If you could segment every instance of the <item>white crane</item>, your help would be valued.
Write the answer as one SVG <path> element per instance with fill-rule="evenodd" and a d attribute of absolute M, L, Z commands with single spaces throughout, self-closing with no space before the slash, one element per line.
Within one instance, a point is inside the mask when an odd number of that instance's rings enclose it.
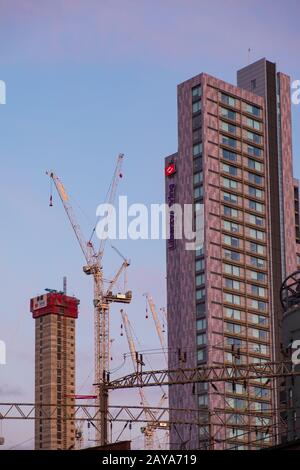
<path fill-rule="evenodd" d="M 107 290 L 104 288 L 103 267 L 102 261 L 103 257 L 106 239 L 102 237 L 98 249 L 96 249 L 91 239 L 86 241 L 78 224 L 68 195 L 62 183 L 53 171 L 46 172 L 54 183 L 77 239 L 86 261 L 83 271 L 88 275 L 93 276 L 94 292 L 94 297 L 93 301 L 94 309 L 94 341 L 95 359 L 94 363 L 95 371 L 95 378 L 97 401 L 101 414 L 100 429 L 97 429 L 96 436 L 96 441 L 99 441 L 100 445 L 104 445 L 108 443 L 107 424 L 107 418 L 108 400 L 106 388 L 104 385 L 105 378 L 109 370 L 109 306 L 111 302 L 127 303 L 131 303 L 132 293 L 133 292 L 129 291 L 123 294 L 113 294 L 112 290 L 122 272 L 128 267 L 129 263 L 125 260 L 117 273 L 111 282 Z M 107 202 L 113 205 L 119 180 L 122 176 L 121 170 L 124 155 L 119 154 L 114 174 L 110 187 Z M 52 206 L 52 194 L 50 200 L 50 206 Z M 96 230 L 94 228 L 92 236 Z"/>
<path fill-rule="evenodd" d="M 166 362 L 166 367 L 168 367 L 167 343 L 161 325 L 156 309 L 152 296 L 148 293 L 145 293 L 144 296 L 145 296 L 150 308 L 155 325 L 156 329 Z"/>

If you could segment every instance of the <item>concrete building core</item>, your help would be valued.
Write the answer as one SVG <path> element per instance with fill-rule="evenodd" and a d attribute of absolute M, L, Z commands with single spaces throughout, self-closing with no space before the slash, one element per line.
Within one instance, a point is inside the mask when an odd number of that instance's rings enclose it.
<path fill-rule="evenodd" d="M 37 408 L 40 403 L 44 407 L 37 411 L 35 422 L 35 450 L 41 450 L 72 449 L 75 444 L 75 420 L 65 420 L 66 416 L 71 415 L 74 409 L 75 381 L 75 339 L 79 300 L 56 291 L 49 291 L 48 293 L 31 299 L 30 304 L 30 310 L 35 321 L 35 401 Z M 50 420 L 41 419 L 43 415 L 43 410 L 54 418 Z"/>

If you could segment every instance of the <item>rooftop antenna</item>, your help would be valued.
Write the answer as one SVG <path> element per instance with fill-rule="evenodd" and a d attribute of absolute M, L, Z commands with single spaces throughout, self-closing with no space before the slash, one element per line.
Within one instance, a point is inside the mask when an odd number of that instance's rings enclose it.
<path fill-rule="evenodd" d="M 251 50 L 251 48 L 248 48 L 248 66 L 250 64 Z"/>
<path fill-rule="evenodd" d="M 63 278 L 63 291 L 64 295 L 67 295 L 67 278 L 65 275 Z"/>

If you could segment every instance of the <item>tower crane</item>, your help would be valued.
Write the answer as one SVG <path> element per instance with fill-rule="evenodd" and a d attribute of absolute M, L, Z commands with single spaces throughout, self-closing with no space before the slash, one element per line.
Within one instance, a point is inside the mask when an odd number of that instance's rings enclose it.
<path fill-rule="evenodd" d="M 165 360 L 165 364 L 167 368 L 168 366 L 168 360 L 167 345 L 166 341 L 156 309 L 152 296 L 148 293 L 143 294 L 146 298 L 146 303 L 147 301 L 155 324 L 156 329 L 164 356 Z M 165 392 L 162 395 L 158 406 L 160 407 L 164 402 L 164 401 L 168 400 L 168 396 Z M 163 314 L 166 319 L 165 311 L 163 308 Z"/>
<path fill-rule="evenodd" d="M 83 268 L 85 274 L 92 276 L 94 288 L 94 297 L 93 301 L 94 309 L 94 347 L 95 357 L 94 361 L 95 373 L 95 383 L 100 384 L 96 389 L 97 398 L 96 402 L 100 409 L 102 418 L 100 424 L 100 428 L 96 432 L 96 440 L 102 445 L 107 444 L 108 440 L 107 421 L 108 395 L 104 385 L 105 378 L 109 370 L 109 313 L 110 303 L 116 302 L 127 304 L 131 302 L 132 296 L 132 292 L 113 294 L 112 290 L 123 270 L 127 268 L 128 262 L 124 262 L 107 289 L 107 291 L 104 286 L 103 267 L 103 257 L 106 239 L 102 235 L 98 250 L 94 245 L 92 239 L 95 232 L 95 227 L 90 240 L 86 241 L 82 233 L 80 226 L 77 221 L 68 195 L 63 184 L 58 177 L 53 171 L 47 171 L 46 173 L 53 181 L 67 215 L 84 256 L 86 263 Z M 109 189 L 107 202 L 113 205 L 115 198 L 119 180 L 122 176 L 122 164 L 124 155 L 119 153 L 113 178 Z M 50 200 L 50 206 L 52 206 L 52 194 Z"/>
<path fill-rule="evenodd" d="M 159 339 L 164 355 L 166 363 L 166 367 L 168 364 L 167 345 L 166 341 L 160 322 L 152 296 L 148 293 L 143 294 L 145 295 L 147 301 L 150 308 L 155 325 L 156 329 Z"/>
<path fill-rule="evenodd" d="M 129 347 L 131 357 L 134 370 L 138 373 L 138 356 L 134 342 L 133 338 L 132 329 L 127 313 L 122 309 L 120 311 Z M 149 450 L 153 449 L 154 443 L 154 436 L 155 430 L 151 423 L 147 423 L 144 429 L 145 445 L 145 449 Z M 145 410 L 145 414 L 147 417 L 147 408 L 149 408 L 149 404 L 147 398 L 143 389 L 139 387 L 139 392 L 141 403 Z"/>

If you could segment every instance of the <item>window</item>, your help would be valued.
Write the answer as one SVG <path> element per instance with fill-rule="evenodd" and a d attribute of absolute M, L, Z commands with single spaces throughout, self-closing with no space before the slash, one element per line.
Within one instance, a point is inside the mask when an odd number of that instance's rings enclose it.
<path fill-rule="evenodd" d="M 205 276 L 204 274 L 200 274 L 196 276 L 196 285 L 197 287 L 203 285 L 205 282 Z"/>
<path fill-rule="evenodd" d="M 206 394 L 204 395 L 199 395 L 198 398 L 198 403 L 199 407 L 207 406 L 208 404 L 208 395 Z"/>
<path fill-rule="evenodd" d="M 244 394 L 246 390 L 245 389 L 243 385 L 241 384 L 229 382 L 226 382 L 225 387 L 226 385 L 226 391 L 227 393 L 236 394 Z"/>
<path fill-rule="evenodd" d="M 229 259 L 233 261 L 240 261 L 240 253 L 234 251 L 228 250 L 225 249 L 223 253 L 225 259 Z"/>
<path fill-rule="evenodd" d="M 226 274 L 234 275 L 235 276 L 239 277 L 240 275 L 240 268 L 237 266 L 232 265 L 228 264 L 224 264 L 224 270 Z"/>
<path fill-rule="evenodd" d="M 197 316 L 203 316 L 205 313 L 205 304 L 203 303 L 199 304 L 197 304 L 196 307 L 196 312 Z"/>
<path fill-rule="evenodd" d="M 250 407 L 256 411 L 261 412 L 266 412 L 270 411 L 270 405 L 269 403 L 257 402 L 252 402 Z"/>
<path fill-rule="evenodd" d="M 258 258 L 254 257 L 250 257 L 250 264 L 257 267 L 262 268 L 266 267 L 265 266 L 265 260 Z"/>
<path fill-rule="evenodd" d="M 206 360 L 205 355 L 205 349 L 201 349 L 197 351 L 197 358 L 198 362 L 204 361 Z"/>
<path fill-rule="evenodd" d="M 234 346 L 238 348 L 242 348 L 241 347 L 246 344 L 241 340 L 242 339 L 231 337 L 227 337 L 226 340 L 226 344 L 229 346 Z"/>
<path fill-rule="evenodd" d="M 228 173 L 233 176 L 237 176 L 238 170 L 236 166 L 229 165 L 225 164 L 223 164 L 223 171 L 226 173 Z"/>
<path fill-rule="evenodd" d="M 250 271 L 250 278 L 253 280 L 261 282 L 265 282 L 266 280 L 266 275 L 263 273 L 255 271 Z"/>
<path fill-rule="evenodd" d="M 241 288 L 242 283 L 241 283 L 238 281 L 232 279 L 226 278 L 225 279 L 225 287 L 229 289 L 240 290 Z"/>
<path fill-rule="evenodd" d="M 254 343 L 249 343 L 249 347 L 252 353 L 256 353 L 265 355 L 269 354 L 267 352 L 267 346 L 262 344 Z M 258 335 L 257 337 L 257 334 L 252 334 L 252 331 L 254 331 L 254 329 L 250 329 L 249 332 L 252 336 L 258 339 L 260 339 Z M 264 330 L 255 330 L 258 332 Z M 264 332 L 265 334 L 267 333 L 265 332 Z"/>
<path fill-rule="evenodd" d="M 260 217 L 255 215 L 249 214 L 249 223 L 253 224 L 254 225 L 264 226 L 264 219 Z"/>
<path fill-rule="evenodd" d="M 198 332 L 200 330 L 205 330 L 206 328 L 206 319 L 204 318 L 197 320 L 197 328 Z"/>
<path fill-rule="evenodd" d="M 269 434 L 268 431 L 262 432 L 263 431 L 258 431 L 256 437 L 257 441 L 262 441 L 266 443 L 270 442 L 270 438 L 271 439 Z"/>
<path fill-rule="evenodd" d="M 193 87 L 192 90 L 192 96 L 195 97 L 201 97 L 202 93 L 202 90 L 200 84 L 199 86 Z"/>
<path fill-rule="evenodd" d="M 229 398 L 226 400 L 228 404 L 231 408 L 241 409 L 245 409 L 247 406 L 247 401 L 239 398 Z M 243 435 L 245 431 L 243 429 L 242 431 Z M 237 431 L 239 430 L 234 430 Z"/>
<path fill-rule="evenodd" d="M 223 196 L 224 201 L 230 202 L 236 204 L 237 204 L 238 200 L 238 197 L 236 195 L 229 193 L 225 192 L 224 191 Z"/>
<path fill-rule="evenodd" d="M 199 186 L 194 189 L 194 198 L 197 199 L 202 198 L 203 196 L 203 186 Z"/>
<path fill-rule="evenodd" d="M 248 131 L 247 132 L 247 139 L 252 141 L 258 144 L 261 144 L 262 140 L 262 137 L 258 134 Z M 248 152 L 254 155 L 260 156 L 261 154 L 261 150 L 258 148 L 250 146 L 248 146 Z"/>
<path fill-rule="evenodd" d="M 198 158 L 194 158 L 194 172 L 198 172 L 202 170 L 202 157 L 196 157 Z"/>
<path fill-rule="evenodd" d="M 238 210 L 227 206 L 225 206 L 223 207 L 224 211 L 223 211 L 225 216 L 232 217 L 233 217 L 237 218 L 238 216 Z"/>
<path fill-rule="evenodd" d="M 264 185 L 264 178 L 261 176 L 248 172 L 248 178 L 250 182 L 260 185 Z"/>
<path fill-rule="evenodd" d="M 265 236 L 265 233 L 259 230 L 255 229 L 250 229 L 249 231 L 250 237 L 254 238 L 258 240 L 264 240 Z"/>
<path fill-rule="evenodd" d="M 228 245 L 230 245 L 236 248 L 240 247 L 239 246 L 239 239 L 237 238 L 226 235 L 224 237 L 224 243 Z"/>
<path fill-rule="evenodd" d="M 256 88 L 256 79 L 252 79 L 254 80 L 251 80 L 251 91 L 254 91 Z"/>
<path fill-rule="evenodd" d="M 227 123 L 222 121 L 221 124 L 221 130 L 222 130 L 229 133 L 236 134 L 236 126 L 235 126 L 232 124 Z"/>
<path fill-rule="evenodd" d="M 204 333 L 202 333 L 197 335 L 197 344 L 198 346 L 205 345 L 206 343 L 206 334 Z"/>
<path fill-rule="evenodd" d="M 230 414 L 228 419 L 228 423 L 231 424 L 236 425 L 240 424 L 244 424 L 245 420 L 243 415 L 235 414 Z"/>
<path fill-rule="evenodd" d="M 248 189 L 249 195 L 257 198 L 263 198 L 264 196 L 264 191 L 261 190 L 251 186 L 249 186 Z"/>
<path fill-rule="evenodd" d="M 226 321 L 225 325 L 226 327 L 226 331 L 230 333 L 237 334 L 241 334 L 242 330 L 242 329 L 241 325 L 233 323 L 227 323 Z"/>
<path fill-rule="evenodd" d="M 238 170 L 237 168 L 231 165 L 225 164 L 223 164 L 223 171 L 233 176 L 237 176 Z"/>
<path fill-rule="evenodd" d="M 265 317 L 261 315 L 252 314 L 251 317 L 251 323 L 253 323 L 259 325 L 267 325 L 268 322 L 266 317 Z"/>
<path fill-rule="evenodd" d="M 263 170 L 263 164 L 254 160 L 250 159 L 248 159 L 248 167 L 257 171 L 258 171 L 262 172 Z"/>
<path fill-rule="evenodd" d="M 250 301 L 251 308 L 259 310 L 264 311 L 267 309 L 267 305 L 266 303 L 262 301 L 259 301 L 252 299 Z"/>
<path fill-rule="evenodd" d="M 201 118 L 201 116 L 199 115 L 192 117 L 192 126 L 193 130 L 198 129 L 200 128 L 202 123 Z"/>
<path fill-rule="evenodd" d="M 233 111 L 226 108 L 220 107 L 220 111 L 222 116 L 228 119 L 235 121 L 236 119 L 236 112 Z"/>
<path fill-rule="evenodd" d="M 222 93 L 221 96 L 221 98 L 222 102 L 230 106 L 234 107 L 236 106 L 236 102 L 235 98 L 232 97 L 226 94 Z"/>
<path fill-rule="evenodd" d="M 229 303 L 237 305 L 241 305 L 241 297 L 237 295 L 226 293 L 225 296 L 225 301 Z"/>
<path fill-rule="evenodd" d="M 253 105 L 247 104 L 246 105 L 246 112 L 247 112 L 254 115 L 259 117 L 261 114 L 261 108 L 258 107 Z"/>
<path fill-rule="evenodd" d="M 202 139 L 201 129 L 200 128 L 193 131 L 193 142 L 194 142 L 198 141 Z"/>
<path fill-rule="evenodd" d="M 203 172 L 201 171 L 202 172 L 198 172 L 194 174 L 194 185 L 195 185 L 199 184 L 203 182 Z"/>
<path fill-rule="evenodd" d="M 236 190 L 238 187 L 238 183 L 234 180 L 232 180 L 228 178 L 223 177 L 223 186 L 227 188 L 228 189 L 232 189 Z"/>
<path fill-rule="evenodd" d="M 265 399 L 269 398 L 270 394 L 270 393 L 269 389 L 264 388 L 260 387 L 254 387 L 253 391 L 256 397 L 259 398 L 265 398 Z"/>
<path fill-rule="evenodd" d="M 247 118 L 246 121 L 248 127 L 251 127 L 255 129 L 255 130 L 259 130 L 261 129 L 261 125 L 260 122 L 250 118 Z"/>
<path fill-rule="evenodd" d="M 256 253 L 262 255 L 264 254 L 264 247 L 261 245 L 257 244 L 253 242 L 250 243 L 250 248 L 251 252 Z"/>
<path fill-rule="evenodd" d="M 237 140 L 223 135 L 222 134 L 221 139 L 222 144 L 229 146 L 233 148 L 237 148 Z"/>
<path fill-rule="evenodd" d="M 258 203 L 252 200 L 249 200 L 249 208 L 258 212 L 263 212 L 264 210 L 264 205 L 260 203 Z"/>
<path fill-rule="evenodd" d="M 254 420 L 254 424 L 257 426 L 269 426 L 271 422 L 269 418 L 263 417 L 255 417 Z"/>
<path fill-rule="evenodd" d="M 193 156 L 196 157 L 200 155 L 202 155 L 202 143 L 198 143 L 193 146 Z"/>
<path fill-rule="evenodd" d="M 226 149 L 222 148 L 222 156 L 224 159 L 229 160 L 233 162 L 236 162 L 237 160 L 237 154 Z"/>
<path fill-rule="evenodd" d="M 230 231 L 233 232 L 238 233 L 239 231 L 240 226 L 238 224 L 231 222 L 227 221 L 223 221 L 223 226 L 226 231 Z"/>
<path fill-rule="evenodd" d="M 204 270 L 204 259 L 199 259 L 201 260 L 197 260 L 195 264 L 196 273 L 198 271 Z"/>
<path fill-rule="evenodd" d="M 205 289 L 203 288 L 201 289 L 197 289 L 196 292 L 196 300 L 201 300 L 205 298 Z"/>
<path fill-rule="evenodd" d="M 266 289 L 262 287 L 260 287 L 256 285 L 251 285 L 251 293 L 254 295 L 261 297 L 265 297 L 266 295 Z"/>
<path fill-rule="evenodd" d="M 195 101 L 192 106 L 192 109 L 193 113 L 196 113 L 201 111 L 201 100 L 197 100 L 199 101 Z"/>
<path fill-rule="evenodd" d="M 225 361 L 231 363 L 235 363 L 237 365 L 245 364 L 245 356 L 235 356 L 231 353 L 225 352 Z"/>
<path fill-rule="evenodd" d="M 242 320 L 242 312 L 238 310 L 230 308 L 225 308 L 225 316 L 228 318 L 240 321 Z"/>

